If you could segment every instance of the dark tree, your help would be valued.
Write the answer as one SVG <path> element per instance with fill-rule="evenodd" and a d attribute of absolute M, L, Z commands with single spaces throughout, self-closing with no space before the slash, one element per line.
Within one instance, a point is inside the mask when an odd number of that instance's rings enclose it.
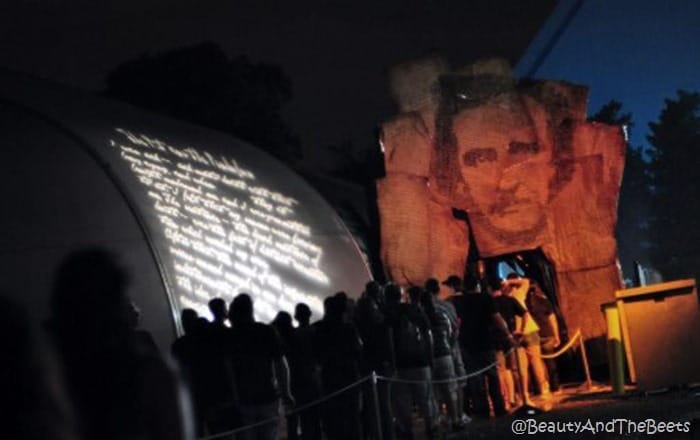
<path fill-rule="evenodd" d="M 361 184 L 366 184 L 369 180 L 369 150 L 358 151 L 354 148 L 353 141 L 348 139 L 335 144 L 328 145 L 327 150 L 332 154 L 331 169 L 329 174 L 337 178 Z"/>
<path fill-rule="evenodd" d="M 611 100 L 600 108 L 593 116 L 589 117 L 589 121 L 605 123 L 611 125 L 622 125 L 626 126 L 628 130 L 633 126 L 631 113 L 620 113 L 622 109 L 622 103 L 615 100 Z"/>
<path fill-rule="evenodd" d="M 650 182 L 648 174 L 648 164 L 644 157 L 644 151 L 642 147 L 633 147 L 628 142 L 625 160 L 625 165 L 618 206 L 618 220 L 616 230 L 618 245 L 618 252 L 623 269 L 628 278 L 634 272 L 633 262 L 638 261 L 646 263 L 649 258 L 648 218 L 650 207 Z M 622 113 L 622 104 L 612 99 L 588 120 L 607 124 L 624 126 L 628 133 L 633 128 L 632 117 L 631 113 Z"/>
<path fill-rule="evenodd" d="M 353 140 L 347 140 L 334 144 L 329 145 L 325 148 L 332 154 L 331 167 L 329 174 L 337 178 L 363 185 L 374 185 L 375 180 L 384 176 L 384 159 L 380 149 L 379 143 L 375 138 L 370 145 L 359 149 L 355 147 Z"/>
<path fill-rule="evenodd" d="M 700 94 L 678 91 L 676 99 L 667 99 L 658 121 L 649 124 L 651 134 L 646 138 L 654 148 L 650 151 L 651 160 L 650 166 L 652 185 L 652 214 L 650 218 L 650 230 L 652 241 L 652 261 L 667 279 L 693 276 L 697 278 L 700 273 L 700 202 L 700 180 L 697 175 L 700 170 Z"/>
<path fill-rule="evenodd" d="M 264 64 L 253 64 L 244 56 L 230 59 L 219 46 L 213 43 L 202 44 L 152 55 L 148 54 L 122 64 L 108 74 L 106 95 L 147 109 L 201 125 L 233 134 L 285 160 L 300 159 L 300 143 L 281 116 L 282 106 L 291 99 L 291 81 L 278 67 Z"/>

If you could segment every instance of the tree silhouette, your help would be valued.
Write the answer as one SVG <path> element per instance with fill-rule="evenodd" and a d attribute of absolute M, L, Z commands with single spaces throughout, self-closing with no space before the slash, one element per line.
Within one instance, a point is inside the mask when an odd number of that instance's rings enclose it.
<path fill-rule="evenodd" d="M 352 140 L 347 139 L 338 143 L 328 145 L 326 148 L 332 155 L 330 174 L 337 178 L 356 183 L 361 185 L 374 184 L 374 180 L 379 177 L 382 173 L 379 169 L 382 164 L 378 145 L 371 148 L 356 149 Z"/>
<path fill-rule="evenodd" d="M 616 230 L 618 246 L 618 252 L 624 272 L 629 275 L 634 271 L 633 261 L 647 262 L 650 247 L 648 225 L 650 190 L 650 180 L 648 174 L 648 163 L 644 160 L 644 147 L 634 147 L 627 142 L 624 173 L 620 191 L 618 206 L 618 220 Z M 607 124 L 624 126 L 628 133 L 634 126 L 631 113 L 622 113 L 622 103 L 612 99 L 588 120 Z"/>
<path fill-rule="evenodd" d="M 230 59 L 219 46 L 213 43 L 207 42 L 153 55 L 147 54 L 121 64 L 107 75 L 105 95 L 157 112 L 201 125 L 233 134 L 287 161 L 300 158 L 300 144 L 297 137 L 284 121 L 281 115 L 282 108 L 291 98 L 291 81 L 278 67 L 264 64 L 254 64 L 242 56 Z"/>
<path fill-rule="evenodd" d="M 605 123 L 611 125 L 621 125 L 626 126 L 628 130 L 633 126 L 631 113 L 620 113 L 622 109 L 622 103 L 616 100 L 611 100 L 600 108 L 593 116 L 589 117 L 589 121 Z"/>
<path fill-rule="evenodd" d="M 679 90 L 675 99 L 667 99 L 658 121 L 649 124 L 651 133 L 647 138 L 654 149 L 650 150 L 650 175 L 652 183 L 652 215 L 650 219 L 650 229 L 652 240 L 652 261 L 667 279 L 700 275 L 700 251 L 697 246 L 700 241 L 700 181 L 697 174 L 700 169 L 700 94 Z"/>

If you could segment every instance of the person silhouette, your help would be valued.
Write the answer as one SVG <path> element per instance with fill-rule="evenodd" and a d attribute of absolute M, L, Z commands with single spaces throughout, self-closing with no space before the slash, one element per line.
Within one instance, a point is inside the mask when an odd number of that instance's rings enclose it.
<path fill-rule="evenodd" d="M 99 248 L 91 248 L 74 252 L 66 257 L 57 269 L 49 305 L 50 315 L 47 326 L 64 371 L 69 392 L 75 407 L 83 438 L 118 439 L 133 438 L 189 440 L 193 438 L 192 419 L 188 404 L 184 400 L 176 374 L 157 353 L 143 347 L 135 330 L 131 302 L 126 293 L 128 282 L 127 272 L 110 252 Z"/>
<path fill-rule="evenodd" d="M 298 324 L 299 328 L 307 328 L 310 324 L 310 319 L 312 315 L 311 309 L 307 304 L 303 303 L 299 303 L 295 306 L 295 310 L 294 317 Z"/>
<path fill-rule="evenodd" d="M 211 336 L 210 325 L 207 320 L 198 316 L 196 311 L 189 309 L 183 309 L 181 313 L 181 322 L 185 334 L 177 339 L 172 345 L 171 351 L 173 356 L 177 361 L 189 387 L 193 400 L 197 424 L 197 431 L 199 435 L 204 435 L 210 432 L 220 432 L 234 428 L 238 420 L 235 404 L 235 391 L 232 384 L 230 370 L 221 349 Z"/>
<path fill-rule="evenodd" d="M 79 439 L 72 405 L 67 395 L 63 378 L 58 370 L 54 354 L 36 327 L 30 323 L 26 310 L 0 293 L 0 345 L 3 351 L 3 360 L 0 364 L 0 404 L 2 408 L 0 419 L 3 429 L 2 438 L 36 440 L 72 440 Z"/>
<path fill-rule="evenodd" d="M 247 426 L 269 420 L 269 422 L 244 431 L 240 435 L 241 439 L 269 440 L 278 439 L 279 423 L 277 418 L 281 397 L 287 405 L 293 406 L 294 402 L 289 386 L 289 370 L 279 335 L 272 326 L 255 321 L 252 298 L 247 294 L 241 293 L 234 298 L 229 309 L 229 317 L 232 327 L 228 348 L 231 355 L 235 381 L 243 424 Z"/>
<path fill-rule="evenodd" d="M 347 386 L 358 380 L 360 376 L 360 361 L 363 344 L 358 332 L 353 323 L 347 322 L 347 297 L 345 293 L 340 292 L 324 300 L 324 317 L 316 326 L 314 346 L 321 370 L 321 380 L 324 396 Z M 361 423 L 360 417 L 361 403 L 361 394 L 358 388 L 352 388 L 344 393 L 342 397 L 328 400 L 324 403 L 322 411 L 323 428 L 329 440 L 356 440 L 360 439 Z"/>
<path fill-rule="evenodd" d="M 185 373 L 186 377 L 189 379 L 192 373 L 191 371 L 194 360 L 198 357 L 197 350 L 202 337 L 198 327 L 198 314 L 194 309 L 182 309 L 181 316 L 181 323 L 185 334 L 177 338 L 173 343 L 171 348 L 171 352 L 173 356 L 178 362 Z"/>
<path fill-rule="evenodd" d="M 221 298 L 216 297 L 209 301 L 208 304 L 209 309 L 212 314 L 213 318 L 212 325 L 216 327 L 225 327 L 225 323 L 227 319 L 227 306 L 225 301 Z"/>
<path fill-rule="evenodd" d="M 387 324 L 384 309 L 382 286 L 373 280 L 365 284 L 365 290 L 357 303 L 354 317 L 354 321 L 363 342 L 363 350 L 361 358 L 361 376 L 367 376 L 373 372 L 385 377 L 393 377 L 395 370 L 393 336 L 391 327 Z M 379 406 L 379 423 L 377 423 L 373 399 L 373 393 L 369 385 L 363 394 L 363 418 L 364 430 L 366 434 L 372 433 L 374 438 L 393 439 L 393 416 L 391 408 L 390 391 L 391 385 L 390 381 L 377 381 L 377 395 Z M 378 425 L 382 431 L 381 435 L 377 433 Z"/>
<path fill-rule="evenodd" d="M 294 318 L 298 321 L 298 326 L 294 331 L 295 350 L 293 352 L 293 356 L 289 358 L 290 366 L 292 392 L 298 405 L 304 405 L 321 397 L 321 384 L 318 365 L 314 350 L 314 342 L 316 326 L 310 324 L 312 313 L 310 307 L 304 303 L 298 303 L 295 307 Z M 288 417 L 288 440 L 298 440 L 297 427 L 301 427 L 301 437 L 305 440 L 321 440 L 321 413 L 318 405 L 314 405 Z"/>

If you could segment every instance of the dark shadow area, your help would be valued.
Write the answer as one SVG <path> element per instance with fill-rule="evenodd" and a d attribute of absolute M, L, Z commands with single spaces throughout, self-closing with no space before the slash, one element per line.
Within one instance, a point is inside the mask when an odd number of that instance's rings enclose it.
<path fill-rule="evenodd" d="M 50 314 L 46 327 L 54 346 L 65 377 L 68 392 L 75 408 L 82 438 L 118 439 L 140 437 L 152 439 L 188 439 L 186 417 L 179 394 L 177 378 L 160 356 L 148 334 L 138 329 L 138 313 L 126 292 L 129 280 L 129 276 L 115 257 L 103 249 L 94 248 L 74 252 L 64 259 L 57 271 L 50 299 Z"/>

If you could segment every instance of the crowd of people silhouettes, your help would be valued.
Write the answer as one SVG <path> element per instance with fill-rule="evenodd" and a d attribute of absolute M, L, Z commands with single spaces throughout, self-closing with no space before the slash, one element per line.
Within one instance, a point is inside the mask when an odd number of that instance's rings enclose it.
<path fill-rule="evenodd" d="M 190 440 L 194 438 L 278 439 L 281 434 L 280 408 L 286 408 L 286 439 L 414 439 L 414 412 L 422 418 L 426 438 L 435 438 L 439 432 L 461 432 L 473 417 L 497 417 L 530 400 L 531 387 L 547 398 L 558 387 L 555 366 L 546 367 L 540 356 L 540 333 L 550 351 L 560 343 L 552 308 L 533 282 L 512 274 L 487 292 L 480 292 L 477 283 L 464 286 L 457 275 L 404 289 L 396 284 L 381 285 L 371 280 L 356 301 L 341 291 L 324 299 L 324 316 L 315 318 L 307 304 L 297 304 L 293 315 L 281 310 L 271 323 L 256 322 L 252 297 L 244 292 L 234 297 L 229 306 L 221 297 L 210 300 L 211 321 L 186 308 L 180 313 L 184 334 L 171 345 L 175 365 L 162 356 L 149 334 L 139 328 L 139 310 L 127 295 L 128 275 L 111 253 L 98 249 L 89 249 L 69 255 L 57 270 L 43 336 L 28 327 L 21 308 L 3 298 L 3 336 L 9 357 L 0 376 L 8 400 L 14 399 L 10 437 L 38 439 L 123 439 Z M 531 386 L 525 373 L 528 361 L 536 378 Z"/>
<path fill-rule="evenodd" d="M 269 325 L 255 322 L 251 297 L 243 292 L 234 298 L 227 313 L 225 301 L 217 297 L 208 303 L 214 320 L 210 322 L 188 309 L 181 312 L 186 334 L 173 343 L 173 355 L 179 362 L 192 389 L 200 435 L 253 426 L 240 432 L 240 438 L 278 439 L 280 402 L 287 408 L 286 433 L 288 439 L 308 439 L 413 438 L 414 410 L 421 416 L 426 438 L 435 438 L 438 431 L 462 431 L 472 417 L 501 416 L 521 404 L 531 404 L 527 375 L 518 373 L 528 360 L 536 374 L 537 391 L 549 398 L 549 384 L 542 359 L 532 354 L 539 329 L 527 309 L 538 289 L 526 279 L 511 275 L 488 293 L 481 293 L 477 283 L 464 287 L 459 277 L 453 275 L 441 283 L 449 290 L 448 300 L 440 299 L 441 282 L 431 278 L 422 286 L 412 286 L 405 290 L 396 284 L 381 285 L 371 280 L 357 302 L 341 291 L 324 299 L 324 317 L 312 324 L 310 308 L 304 303 L 297 304 L 293 316 L 282 310 Z M 523 287 L 529 291 L 521 302 L 514 293 Z M 376 379 L 374 388 L 362 378 Z"/>

